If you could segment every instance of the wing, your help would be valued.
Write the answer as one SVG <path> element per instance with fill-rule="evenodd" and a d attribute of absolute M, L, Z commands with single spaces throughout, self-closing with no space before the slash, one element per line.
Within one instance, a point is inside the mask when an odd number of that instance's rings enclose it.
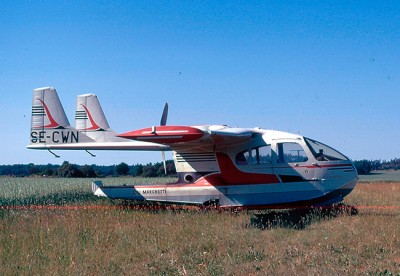
<path fill-rule="evenodd" d="M 248 144 L 252 137 L 258 134 L 257 130 L 237 128 L 232 128 L 221 125 L 213 125 L 209 126 L 160 126 L 147 128 L 136 130 L 118 135 L 120 137 L 143 142 L 145 141 L 167 146 L 174 151 L 174 158 L 177 171 L 184 175 L 197 178 L 201 175 L 203 175 L 221 171 L 218 162 L 216 152 L 222 151 L 223 152 L 232 147 L 247 148 Z M 187 183 L 187 180 L 181 180 Z"/>
<path fill-rule="evenodd" d="M 255 135 L 257 131 L 253 129 L 237 128 L 232 128 L 221 125 L 213 125 L 209 126 L 155 126 L 132 131 L 117 135 L 120 137 L 140 141 L 152 142 L 169 146 L 173 149 L 177 150 L 181 150 L 199 148 L 206 150 L 207 149 L 212 149 L 216 147 L 227 147 L 243 143 L 247 143 L 251 137 Z"/>

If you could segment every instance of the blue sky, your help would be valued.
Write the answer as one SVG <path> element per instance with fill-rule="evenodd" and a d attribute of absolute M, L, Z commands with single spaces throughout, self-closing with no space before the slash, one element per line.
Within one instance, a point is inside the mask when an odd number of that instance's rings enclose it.
<path fill-rule="evenodd" d="M 400 157 L 399 130 L 400 104 L 400 1 L 2 1 L 0 12 L 0 115 L 2 127 L 0 164 L 29 163 L 61 163 L 65 160 L 80 164 L 116 164 L 123 161 L 129 164 L 160 161 L 160 153 L 128 152 L 94 152 L 98 156 L 94 159 L 84 152 L 58 152 L 62 158 L 56 159 L 49 152 L 28 150 L 32 89 L 50 85 L 56 88 L 72 125 L 73 125 L 76 94 L 97 93 L 112 129 L 122 132 L 158 124 L 165 100 L 170 104 L 168 123 L 179 125 L 210 124 L 224 124 L 241 127 L 259 127 L 298 133 L 321 141 L 336 148 L 353 159 L 388 159 Z"/>

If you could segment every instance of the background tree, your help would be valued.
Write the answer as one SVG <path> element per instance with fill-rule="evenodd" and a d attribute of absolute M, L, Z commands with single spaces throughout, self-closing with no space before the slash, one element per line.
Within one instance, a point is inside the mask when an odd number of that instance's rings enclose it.
<path fill-rule="evenodd" d="M 154 165 L 152 165 L 151 163 L 146 165 L 143 168 L 143 172 L 141 176 L 146 177 L 156 177 L 157 175 L 157 170 Z"/>
<path fill-rule="evenodd" d="M 143 173 L 143 165 L 139 164 L 136 165 L 136 170 L 134 175 L 137 176 L 141 176 Z"/>
<path fill-rule="evenodd" d="M 116 170 L 117 175 L 127 175 L 129 172 L 129 167 L 126 163 L 122 162 L 115 167 L 115 172 Z"/>
<path fill-rule="evenodd" d="M 80 170 L 79 169 L 78 165 L 69 163 L 68 161 L 64 161 L 60 168 L 58 168 L 57 173 L 58 176 L 65 177 L 82 177 L 82 174 Z"/>
<path fill-rule="evenodd" d="M 41 173 L 44 176 L 51 176 L 56 174 L 57 166 L 53 165 L 49 163 L 50 164 L 45 165 Z"/>
<path fill-rule="evenodd" d="M 361 160 L 359 161 L 354 161 L 354 164 L 357 170 L 358 174 L 363 175 L 370 174 L 372 166 L 371 167 L 371 162 L 367 160 Z"/>
<path fill-rule="evenodd" d="M 39 174 L 39 169 L 37 165 L 36 167 L 33 163 L 29 163 L 28 165 L 28 169 L 29 175 L 34 175 Z"/>
<path fill-rule="evenodd" d="M 82 177 L 89 177 L 87 178 L 97 177 L 97 175 L 93 167 L 93 165 L 84 165 L 80 167 L 80 170 L 82 174 Z"/>

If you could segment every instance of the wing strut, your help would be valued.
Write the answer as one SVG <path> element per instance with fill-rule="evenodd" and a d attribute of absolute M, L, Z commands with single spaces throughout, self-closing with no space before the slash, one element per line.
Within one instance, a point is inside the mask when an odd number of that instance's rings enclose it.
<path fill-rule="evenodd" d="M 87 150 L 85 150 L 87 153 L 93 157 L 97 157 L 95 156 L 97 155 L 93 154 Z"/>
<path fill-rule="evenodd" d="M 60 158 L 60 156 L 56 154 L 49 149 L 48 150 L 49 152 L 57 158 Z"/>

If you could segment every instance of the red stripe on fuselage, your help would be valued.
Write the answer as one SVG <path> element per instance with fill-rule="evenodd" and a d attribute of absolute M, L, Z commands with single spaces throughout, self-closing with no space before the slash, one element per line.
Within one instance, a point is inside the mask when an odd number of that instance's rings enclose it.
<path fill-rule="evenodd" d="M 280 183 L 279 179 L 275 174 L 271 174 L 251 173 L 240 171 L 234 164 L 230 158 L 226 154 L 222 153 L 216 153 L 217 159 L 221 172 L 220 177 L 226 185 L 254 184 L 267 184 Z"/>
<path fill-rule="evenodd" d="M 352 164 L 347 163 L 345 164 L 326 164 L 326 165 L 318 163 L 320 164 L 316 165 L 308 165 L 302 166 L 300 165 L 295 167 L 298 168 L 327 168 L 344 167 L 349 167 L 353 168 Z M 291 166 L 278 166 L 274 168 L 278 169 L 287 168 L 291 168 Z"/>
<path fill-rule="evenodd" d="M 220 173 L 213 173 L 202 177 L 194 183 L 174 183 L 162 185 L 152 185 L 151 188 L 184 188 L 214 186 L 218 187 L 221 186 L 244 185 L 263 184 L 275 184 L 280 183 L 279 179 L 275 174 L 271 174 L 251 173 L 241 171 L 235 166 L 230 158 L 226 154 L 222 153 L 216 153 L 217 160 L 220 168 Z M 140 188 L 149 186 L 134 186 Z"/>

